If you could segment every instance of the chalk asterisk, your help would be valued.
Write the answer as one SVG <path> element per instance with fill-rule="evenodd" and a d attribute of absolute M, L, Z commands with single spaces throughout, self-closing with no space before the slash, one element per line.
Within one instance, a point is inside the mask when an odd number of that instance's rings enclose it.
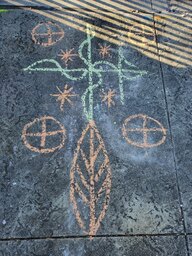
<path fill-rule="evenodd" d="M 62 49 L 60 54 L 57 55 L 60 56 L 62 60 L 64 60 L 66 66 L 67 66 L 69 61 L 73 61 L 73 57 L 76 56 L 78 56 L 78 54 L 73 53 L 74 49 L 74 48 L 69 50 L 63 51 Z"/>
<path fill-rule="evenodd" d="M 115 103 L 113 99 L 115 96 L 116 95 L 115 90 L 113 90 L 109 89 L 108 92 L 102 94 L 104 95 L 101 95 L 102 101 L 102 102 L 106 102 L 108 106 L 109 109 L 112 105 L 115 105 Z"/>
<path fill-rule="evenodd" d="M 111 51 L 110 45 L 106 45 L 106 44 L 103 45 L 99 44 L 99 55 L 103 58 L 111 56 L 110 55 L 110 49 Z"/>
<path fill-rule="evenodd" d="M 56 97 L 57 97 L 57 101 L 58 101 L 62 102 L 60 104 L 60 110 L 63 111 L 64 111 L 64 105 L 66 101 L 72 105 L 73 105 L 72 101 L 69 99 L 72 97 L 77 96 L 77 94 L 72 93 L 73 87 L 68 88 L 68 87 L 67 83 L 64 88 L 63 93 L 60 89 L 60 88 L 57 87 L 57 89 L 59 92 L 59 94 L 51 94 L 51 96 Z"/>

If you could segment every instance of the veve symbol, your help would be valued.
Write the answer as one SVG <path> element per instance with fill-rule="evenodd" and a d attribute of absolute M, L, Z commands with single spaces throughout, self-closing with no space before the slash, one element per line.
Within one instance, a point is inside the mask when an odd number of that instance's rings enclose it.
<path fill-rule="evenodd" d="M 94 31 L 88 25 L 87 30 L 87 38 L 79 45 L 78 55 L 85 67 L 72 69 L 64 68 L 54 59 L 43 59 L 36 62 L 24 69 L 24 71 L 33 72 L 56 72 L 72 81 L 79 81 L 87 78 L 87 86 L 81 97 L 84 115 L 86 118 L 87 123 L 78 142 L 74 155 L 70 172 L 70 198 L 73 205 L 75 216 L 78 223 L 82 230 L 91 237 L 95 236 L 106 213 L 109 203 L 111 184 L 111 171 L 109 158 L 102 138 L 94 121 L 94 106 L 95 94 L 98 88 L 104 86 L 103 81 L 104 74 L 116 74 L 118 81 L 120 100 L 122 104 L 125 104 L 125 95 L 124 90 L 125 82 L 136 79 L 148 72 L 137 70 L 135 65 L 127 61 L 123 54 L 123 49 L 119 46 L 116 65 L 106 60 L 93 61 L 92 41 L 95 35 Z M 165 141 L 166 131 L 158 121 L 145 115 L 141 114 L 127 118 L 124 123 L 123 128 L 123 134 L 127 142 L 138 147 L 152 147 L 160 145 Z M 24 143 L 27 147 L 34 151 L 42 153 L 48 153 L 60 148 L 64 145 L 65 137 L 66 133 L 64 127 L 53 118 L 51 120 L 60 124 L 60 128 L 55 131 L 48 131 L 45 123 L 47 119 L 36 119 L 31 123 L 25 126 L 22 135 Z M 65 87 L 63 92 L 58 88 L 59 93 L 53 94 L 61 104 L 60 108 L 62 112 L 66 101 L 71 102 L 70 97 L 77 96 L 72 92 L 72 88 Z M 62 135 L 60 144 L 53 148 L 46 148 L 45 140 L 50 136 L 58 134 Z M 102 95 L 103 100 L 110 107 L 115 104 L 114 98 L 116 95 L 116 90 L 110 90 Z M 42 121 L 42 131 L 40 132 L 31 134 L 28 128 L 35 124 Z M 29 136 L 41 137 L 40 147 L 35 147 L 28 139 Z M 100 53 L 100 57 L 108 57 L 110 54 L 110 47 L 105 45 Z M 150 137 L 153 132 L 158 132 L 162 138 L 151 144 Z M 132 140 L 131 133 L 139 133 L 143 136 L 142 141 Z M 67 63 L 72 57 L 72 52 L 63 52 L 63 59 Z M 141 123 L 140 126 L 133 126 L 138 119 Z M 152 127 L 147 126 L 152 121 Z"/>

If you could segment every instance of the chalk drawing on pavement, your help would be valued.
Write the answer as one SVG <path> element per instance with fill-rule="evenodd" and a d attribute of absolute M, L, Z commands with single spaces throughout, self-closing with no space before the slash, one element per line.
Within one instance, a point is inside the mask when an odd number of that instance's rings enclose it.
<path fill-rule="evenodd" d="M 101 94 L 102 102 L 105 102 L 107 104 L 108 108 L 109 108 L 115 105 L 114 99 L 113 99 L 116 95 L 115 90 L 110 89 L 106 92 L 103 92 L 102 96 Z"/>
<path fill-rule="evenodd" d="M 58 98 L 56 100 L 60 102 L 60 109 L 63 113 L 64 109 L 64 105 L 66 101 L 67 102 L 71 105 L 73 105 L 73 103 L 71 99 L 69 98 L 74 97 L 79 95 L 73 93 L 72 90 L 73 92 L 73 87 L 70 87 L 66 84 L 63 91 L 61 91 L 59 87 L 56 87 L 59 93 L 54 94 L 50 94 L 51 96 L 56 97 Z"/>
<path fill-rule="evenodd" d="M 166 139 L 166 130 L 159 121 L 156 120 L 146 115 L 142 114 L 136 114 L 138 115 L 133 115 L 129 117 L 125 120 L 123 125 L 122 132 L 124 137 L 127 142 L 128 143 L 134 146 L 142 148 L 150 148 L 158 146 L 164 143 Z"/>
<path fill-rule="evenodd" d="M 76 149 L 74 153 L 70 175 L 71 184 L 70 185 L 70 196 L 77 222 L 83 231 L 91 237 L 96 234 L 105 215 L 108 207 L 111 187 L 111 171 L 109 158 L 102 138 L 98 130 L 94 120 L 94 108 L 95 94 L 98 88 L 104 86 L 103 78 L 105 74 L 112 74 L 117 76 L 118 80 L 119 92 L 121 103 L 125 105 L 124 92 L 124 86 L 129 84 L 129 81 L 142 76 L 148 72 L 138 70 L 135 65 L 127 61 L 124 56 L 122 47 L 118 48 L 116 65 L 110 62 L 102 59 L 110 55 L 110 46 L 104 45 L 100 47 L 100 54 L 102 60 L 93 62 L 93 56 L 92 41 L 95 36 L 95 33 L 91 26 L 87 26 L 87 37 L 79 46 L 78 54 L 84 65 L 82 68 L 63 68 L 55 59 L 43 59 L 36 62 L 24 69 L 24 71 L 33 72 L 56 72 L 68 79 L 72 81 L 80 81 L 84 79 L 87 85 L 81 97 L 84 115 L 87 121 L 86 127 L 83 131 L 81 136 L 77 143 Z M 52 94 L 60 103 L 60 108 L 63 112 L 65 102 L 71 102 L 70 96 L 77 96 L 72 93 L 72 89 L 67 87 L 63 92 L 58 88 L 59 94 Z M 116 91 L 110 89 L 103 97 L 103 101 L 110 107 L 115 104 L 114 99 Z M 74 54 L 73 49 L 69 52 L 62 52 L 67 55 L 63 59 L 67 63 L 73 59 L 70 54 Z M 26 141 L 28 126 L 23 131 L 24 144 L 30 148 L 31 146 Z M 47 137 L 47 133 L 46 128 L 43 128 L 43 142 Z M 81 210 L 87 207 L 88 216 Z M 64 143 L 64 139 L 58 147 L 62 147 Z M 42 132 L 37 135 L 42 137 Z M 64 131 L 61 127 L 59 131 Z M 61 133 L 65 136 L 65 132 Z M 45 146 L 42 141 L 42 146 Z"/>
<path fill-rule="evenodd" d="M 74 48 L 69 50 L 63 51 L 62 49 L 60 54 L 57 55 L 61 57 L 61 58 L 64 62 L 67 67 L 69 61 L 73 62 L 71 61 L 73 61 L 73 57 L 78 56 L 78 54 L 73 53 L 74 49 Z"/>
<path fill-rule="evenodd" d="M 25 125 L 22 132 L 22 139 L 25 146 L 32 151 L 40 153 L 50 153 L 63 147 L 65 142 L 66 136 L 66 131 L 63 125 L 54 118 L 50 116 L 42 116 L 44 117 L 36 118 L 31 122 Z M 48 145 L 47 146 L 49 138 L 54 138 L 55 142 L 55 145 L 50 147 Z M 49 121 L 51 128 L 49 131 L 47 127 Z M 53 125 L 57 129 L 53 130 L 52 130 Z M 51 139 L 51 144 L 53 144 L 53 140 Z M 34 133 L 33 129 L 37 130 Z"/>
<path fill-rule="evenodd" d="M 64 37 L 64 32 L 62 28 L 58 25 L 54 23 L 49 21 L 50 22 L 42 23 L 41 23 L 34 27 L 31 34 L 33 39 L 34 43 L 41 45 L 45 47 L 54 45 Z"/>
<path fill-rule="evenodd" d="M 103 45 L 99 44 L 99 50 L 98 48 L 99 52 L 99 55 L 103 58 L 110 57 L 111 56 L 110 53 L 111 50 L 110 45 L 106 45 L 106 44 Z"/>
<path fill-rule="evenodd" d="M 87 39 L 83 41 L 79 47 L 79 51 L 78 52 L 80 59 L 84 62 L 85 66 L 84 68 L 78 68 L 74 69 L 62 68 L 60 64 L 56 60 L 52 59 L 44 59 L 36 62 L 24 69 L 24 71 L 43 72 L 59 72 L 67 78 L 71 80 L 76 81 L 81 80 L 87 77 L 88 79 L 88 86 L 81 98 L 84 112 L 87 120 L 93 120 L 94 91 L 99 87 L 103 85 L 103 74 L 108 73 L 112 73 L 118 75 L 118 81 L 120 97 L 121 103 L 124 104 L 124 88 L 125 84 L 128 85 L 128 81 L 133 80 L 146 74 L 148 72 L 138 70 L 135 65 L 127 61 L 123 55 L 123 51 L 121 47 L 119 47 L 118 52 L 117 63 L 116 65 L 108 61 L 103 60 L 94 62 L 92 60 L 92 44 L 91 42 L 94 37 L 94 32 L 91 27 L 87 27 Z M 96 75 L 98 79 L 97 83 L 94 83 L 93 78 Z M 48 63 L 52 67 L 42 67 L 47 66 Z M 86 56 L 84 56 L 83 52 L 86 52 Z M 73 74 L 78 74 L 77 77 Z M 126 66 L 126 68 L 123 67 Z"/>
<path fill-rule="evenodd" d="M 104 143 L 98 131 L 94 121 L 93 120 L 88 123 L 86 128 L 84 129 L 80 138 L 77 144 L 77 148 L 75 152 L 72 164 L 70 175 L 71 182 L 70 191 L 70 197 L 73 204 L 75 215 L 78 223 L 82 230 L 91 237 L 96 234 L 105 215 L 108 207 L 110 197 L 111 183 L 111 170 L 107 153 Z M 85 208 L 88 209 L 89 214 L 88 223 L 86 222 L 87 216 L 84 216 Z"/>

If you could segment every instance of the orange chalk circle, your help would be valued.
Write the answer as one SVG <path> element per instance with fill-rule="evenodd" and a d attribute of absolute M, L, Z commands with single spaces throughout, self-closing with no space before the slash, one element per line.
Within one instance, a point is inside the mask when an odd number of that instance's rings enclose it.
<path fill-rule="evenodd" d="M 31 34 L 32 34 L 32 38 L 35 43 L 38 44 L 39 44 L 45 47 L 54 45 L 64 37 L 64 32 L 62 28 L 58 25 L 53 23 L 54 22 L 47 22 L 45 23 L 41 23 L 34 27 Z"/>
<path fill-rule="evenodd" d="M 133 115 L 127 118 L 124 122 L 122 130 L 123 135 L 128 143 L 134 146 L 142 148 L 150 148 L 158 146 L 164 143 L 166 138 L 166 130 L 159 121 L 156 120 L 143 114 L 139 114 L 137 115 Z M 156 142 L 150 143 L 150 139 L 156 140 Z M 136 139 L 130 138 L 133 134 L 136 138 Z M 142 140 L 141 141 L 137 140 L 137 138 L 138 137 L 142 138 Z M 156 136 L 158 132 L 158 138 L 155 139 L 155 134 Z"/>
<path fill-rule="evenodd" d="M 40 153 L 49 153 L 54 152 L 54 151 L 63 147 L 65 142 L 66 136 L 66 131 L 63 125 L 58 121 L 54 118 L 50 116 L 45 116 L 43 117 L 34 119 L 33 121 L 25 125 L 22 132 L 22 139 L 25 146 L 32 151 Z M 59 140 L 59 141 L 58 145 L 50 148 L 51 147 L 46 147 L 46 143 L 47 139 L 53 137 L 51 136 L 56 136 L 55 139 Z M 52 130 L 48 131 L 47 126 L 48 121 L 51 125 L 57 126 L 57 130 Z M 39 146 L 38 148 L 35 144 L 35 139 L 29 142 L 29 138 L 39 138 Z M 36 130 L 39 130 L 39 125 L 41 128 L 41 130 L 37 132 L 30 132 L 30 129 L 32 129 L 36 128 Z"/>

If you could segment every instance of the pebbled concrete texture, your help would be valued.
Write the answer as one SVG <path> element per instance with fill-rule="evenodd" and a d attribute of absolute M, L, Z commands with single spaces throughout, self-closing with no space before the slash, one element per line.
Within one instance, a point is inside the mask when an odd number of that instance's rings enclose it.
<path fill-rule="evenodd" d="M 181 188 L 183 201 L 184 205 L 184 211 L 186 218 L 187 228 L 188 232 L 191 232 L 191 195 L 190 197 L 191 191 L 191 161 L 190 153 L 191 149 L 191 143 L 190 139 L 191 135 L 191 100 L 187 100 L 190 94 L 191 90 L 191 75 L 192 69 L 190 68 L 184 70 L 176 71 L 172 68 L 164 67 L 163 69 L 165 81 L 167 82 L 171 80 L 171 85 L 167 90 L 169 108 L 174 141 L 176 165 L 178 170 L 179 179 L 179 183 Z M 181 77 L 183 78 L 181 84 Z M 185 113 L 185 115 L 182 114 Z"/>
<path fill-rule="evenodd" d="M 188 236 L 189 250 L 189 254 L 191 254 L 192 252 L 192 239 L 191 235 Z"/>
<path fill-rule="evenodd" d="M 64 38 L 55 45 L 48 48 L 35 44 L 31 37 L 31 31 L 39 23 L 50 19 L 29 11 L 16 9 L 0 14 L 0 22 L 2 30 L 0 34 L 1 87 L 0 152 L 1 179 L 0 186 L 1 190 L 0 199 L 2 203 L 0 209 L 0 255 L 95 255 L 135 255 L 139 256 L 152 255 L 190 255 L 190 238 L 192 219 L 191 197 L 192 185 L 190 149 L 191 151 L 190 90 L 192 72 L 191 67 L 180 68 L 174 67 L 147 56 L 130 45 L 123 46 L 123 56 L 139 70 L 146 71 L 144 75 L 125 83 L 125 105 L 121 105 L 117 76 L 104 74 L 103 87 L 98 88 L 94 96 L 94 119 L 98 130 L 104 142 L 110 161 L 112 176 L 112 185 L 109 205 L 105 216 L 95 237 L 91 241 L 83 232 L 76 220 L 70 198 L 70 169 L 77 143 L 86 125 L 86 119 L 83 113 L 81 97 L 86 88 L 88 80 L 72 81 L 58 73 L 30 72 L 22 70 L 40 59 L 55 59 L 64 67 L 64 63 L 58 55 L 63 50 L 75 48 L 73 53 L 77 53 L 80 43 L 86 39 L 86 34 L 60 23 L 65 32 Z M 33 152 L 26 148 L 21 137 L 24 126 L 35 119 L 45 115 L 52 116 L 66 128 L 66 140 L 63 148 L 52 153 L 44 154 Z M 139 148 L 127 143 L 122 134 L 123 121 L 128 117 L 136 114 L 144 114 L 159 121 L 166 130 L 166 142 L 157 147 L 149 148 Z M 65 84 L 72 86 L 74 93 L 79 95 L 73 98 L 73 105 L 66 103 L 62 113 L 58 101 L 50 95 L 57 93 L 57 86 L 62 90 Z M 166 39 L 158 32 L 158 26 L 149 14 L 151 24 L 154 24 L 158 40 L 153 53 L 161 58 L 161 42 Z M 110 108 L 102 101 L 100 96 L 109 89 L 115 90 L 114 105 Z M 92 41 L 92 52 L 94 61 L 102 60 L 99 54 L 99 44 L 107 43 L 95 37 Z M 105 59 L 117 66 L 118 46 L 108 42 L 110 46 L 110 55 Z M 73 61 L 69 62 L 68 68 L 83 68 L 84 62 L 78 57 L 74 56 Z M 102 28 L 106 25 L 95 19 L 94 23 Z M 149 138 L 152 143 L 156 138 L 153 133 Z M 163 28 L 168 30 L 168 24 L 163 23 Z M 150 46 L 146 45 L 145 51 L 150 51 Z M 86 211 L 83 207 L 82 212 L 86 215 Z M 191 47 L 190 41 L 187 50 Z M 90 149 L 85 148 L 85 153 Z"/>
<path fill-rule="evenodd" d="M 163 255 L 172 256 L 186 256 L 185 242 L 183 237 L 166 237 L 144 237 L 116 238 L 96 238 L 92 241 L 85 239 L 77 238 L 79 239 L 62 239 L 52 240 L 54 239 L 44 240 L 23 241 L 15 242 L 0 242 L 2 249 L 0 252 L 4 255 L 35 255 L 42 256 L 46 255 L 55 256 L 60 255 L 81 256 L 91 256 L 89 255 L 97 256 L 104 255 L 108 256 L 113 255 L 122 255 L 126 256 L 130 255 L 135 256 L 165 256 Z"/>

